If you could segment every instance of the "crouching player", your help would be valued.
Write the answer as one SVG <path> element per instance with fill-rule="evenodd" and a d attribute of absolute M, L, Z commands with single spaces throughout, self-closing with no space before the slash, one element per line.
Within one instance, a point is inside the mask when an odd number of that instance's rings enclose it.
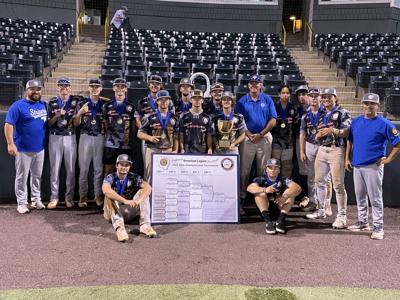
<path fill-rule="evenodd" d="M 291 180 L 281 176 L 280 173 L 281 168 L 279 159 L 269 159 L 267 162 L 264 175 L 261 176 L 254 179 L 253 183 L 248 186 L 247 191 L 255 195 L 256 204 L 262 215 L 266 223 L 266 234 L 274 234 L 277 232 L 282 234 L 286 234 L 286 228 L 284 222 L 286 217 L 294 203 L 295 197 L 299 195 L 301 191 L 300 186 Z M 272 221 L 269 209 L 271 201 L 278 206 L 280 213 L 275 225 Z"/>
<path fill-rule="evenodd" d="M 125 222 L 129 222 L 139 215 L 139 222 L 140 226 L 139 231 L 148 237 L 153 237 L 157 234 L 150 225 L 150 209 L 149 196 L 151 192 L 151 185 L 145 181 L 136 173 L 128 172 L 133 163 L 127 154 L 122 154 L 117 157 L 116 164 L 116 172 L 110 174 L 105 177 L 102 188 L 103 192 L 105 196 L 104 201 L 104 218 L 112 223 L 117 235 L 118 241 L 123 242 L 127 241 L 129 238 L 125 228 Z"/>

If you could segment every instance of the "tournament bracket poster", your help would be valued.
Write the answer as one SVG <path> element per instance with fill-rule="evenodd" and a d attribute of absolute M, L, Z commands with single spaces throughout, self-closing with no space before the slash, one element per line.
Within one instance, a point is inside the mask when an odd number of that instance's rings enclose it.
<path fill-rule="evenodd" d="M 152 153 L 152 175 L 151 214 L 152 224 L 181 223 L 239 223 L 239 155 L 196 155 L 162 154 Z"/>

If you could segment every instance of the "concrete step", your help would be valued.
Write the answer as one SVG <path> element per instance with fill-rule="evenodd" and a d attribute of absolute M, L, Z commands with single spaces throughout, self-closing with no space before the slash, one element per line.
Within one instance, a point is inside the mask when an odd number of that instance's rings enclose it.
<path fill-rule="evenodd" d="M 60 64 L 56 71 L 65 72 L 74 72 L 72 71 L 81 72 L 96 71 L 100 71 L 101 69 L 101 65 L 97 65 L 77 64 Z"/>
<path fill-rule="evenodd" d="M 326 73 L 316 74 L 312 74 L 310 73 L 305 76 L 307 81 L 330 81 L 339 82 L 343 82 L 343 78 L 341 77 L 336 77 L 335 75 Z"/>
<path fill-rule="evenodd" d="M 100 70 L 99 72 L 95 72 L 89 73 L 90 72 L 84 73 L 79 73 L 79 74 L 76 72 L 60 72 L 56 69 L 51 76 L 55 78 L 64 77 L 64 76 L 72 79 L 74 78 L 90 80 L 88 79 L 92 78 L 96 78 L 101 76 Z"/>
<path fill-rule="evenodd" d="M 84 58 L 79 59 L 76 57 L 69 56 L 65 56 L 61 63 L 62 64 L 72 64 L 79 63 L 89 65 L 101 65 L 103 62 L 103 57 L 100 57 L 96 59 L 94 58 L 90 59 Z"/>
<path fill-rule="evenodd" d="M 87 87 L 88 81 L 86 78 L 81 78 L 75 77 L 74 78 L 70 78 L 71 84 L 72 86 L 79 85 L 86 85 Z M 53 77 L 48 78 L 48 80 L 45 84 L 46 88 L 46 90 L 49 85 L 51 86 L 53 85 L 55 86 L 58 79 L 58 78 L 53 76 Z"/>

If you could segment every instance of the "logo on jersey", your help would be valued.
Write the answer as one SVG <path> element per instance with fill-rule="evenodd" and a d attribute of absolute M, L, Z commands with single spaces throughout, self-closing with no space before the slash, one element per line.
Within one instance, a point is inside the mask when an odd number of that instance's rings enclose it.
<path fill-rule="evenodd" d="M 175 119 L 170 119 L 170 123 L 173 127 L 176 123 Z"/>
<path fill-rule="evenodd" d="M 261 103 L 261 107 L 263 108 L 267 105 L 265 103 Z"/>
<path fill-rule="evenodd" d="M 239 123 L 237 122 L 239 121 L 237 117 L 234 117 L 232 120 L 233 124 Z"/>
<path fill-rule="evenodd" d="M 398 136 L 399 134 L 398 130 L 396 128 L 392 128 L 392 131 L 391 129 L 393 136 Z"/>
<path fill-rule="evenodd" d="M 132 112 L 133 107 L 130 105 L 126 106 L 127 113 L 128 111 L 129 113 Z"/>
<path fill-rule="evenodd" d="M 294 115 L 295 113 L 295 112 L 292 108 L 290 111 L 290 115 Z"/>
<path fill-rule="evenodd" d="M 334 113 L 332 116 L 332 120 L 337 120 L 339 115 L 339 113 Z"/>
<path fill-rule="evenodd" d="M 205 125 L 208 123 L 208 118 L 204 117 L 203 118 L 202 120 Z"/>

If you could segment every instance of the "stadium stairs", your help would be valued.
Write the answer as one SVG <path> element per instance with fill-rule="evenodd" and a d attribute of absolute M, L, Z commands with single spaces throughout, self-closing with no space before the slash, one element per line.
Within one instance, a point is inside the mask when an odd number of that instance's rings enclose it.
<path fill-rule="evenodd" d="M 336 67 L 333 62 L 330 68 L 328 59 L 323 60 L 323 55 L 318 55 L 316 50 L 310 51 L 307 45 L 304 44 L 303 36 L 302 32 L 295 35 L 292 34 L 288 35 L 286 46 L 294 59 L 300 70 L 303 74 L 310 87 L 334 87 L 336 88 L 340 105 L 349 110 L 353 118 L 361 113 L 360 104 L 360 98 L 355 98 L 355 86 L 353 80 L 348 80 L 347 86 L 345 86 L 345 82 L 344 75 L 340 71 L 337 77 Z M 358 97 L 363 97 L 360 93 Z"/>
<path fill-rule="evenodd" d="M 98 78 L 101 74 L 101 67 L 103 60 L 105 47 L 104 42 L 104 27 L 100 26 L 84 25 L 81 34 L 79 43 L 75 42 L 54 71 L 45 84 L 45 89 L 42 97 L 47 100 L 57 95 L 57 89 L 56 85 L 57 79 L 64 76 L 69 78 L 71 80 L 72 88 L 72 94 L 86 95 L 88 92 L 88 87 L 87 83 L 90 78 Z"/>

